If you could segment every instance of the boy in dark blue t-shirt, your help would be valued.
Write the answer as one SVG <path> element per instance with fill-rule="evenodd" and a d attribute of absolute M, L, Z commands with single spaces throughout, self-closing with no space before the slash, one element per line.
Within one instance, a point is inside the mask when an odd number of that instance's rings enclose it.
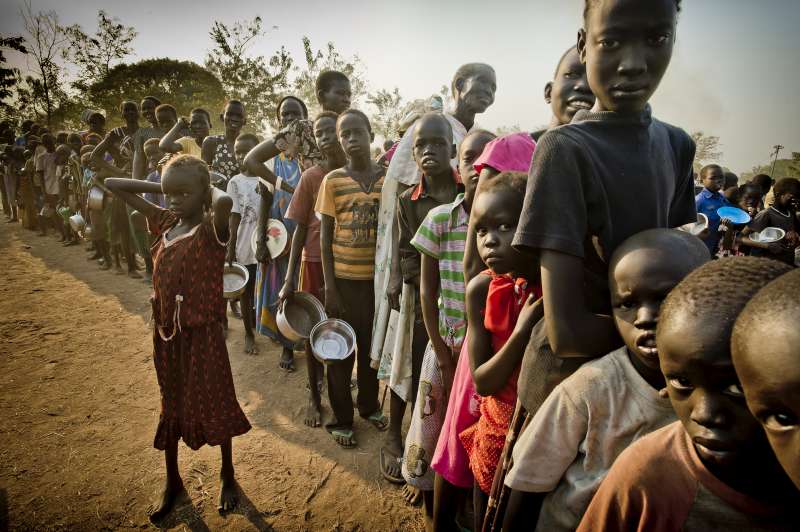
<path fill-rule="evenodd" d="M 700 178 L 704 188 L 695 196 L 695 203 L 697 212 L 705 215 L 708 219 L 708 236 L 703 239 L 712 256 L 716 254 L 718 247 L 720 238 L 719 227 L 721 219 L 717 212 L 719 208 L 732 205 L 721 193 L 725 179 L 725 174 L 719 165 L 713 164 L 702 168 L 700 172 Z"/>

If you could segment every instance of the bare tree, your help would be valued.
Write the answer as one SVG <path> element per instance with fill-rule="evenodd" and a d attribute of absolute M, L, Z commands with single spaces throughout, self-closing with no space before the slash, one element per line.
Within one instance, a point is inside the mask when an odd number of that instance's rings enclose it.
<path fill-rule="evenodd" d="M 44 114 L 48 126 L 52 125 L 53 117 L 57 108 L 67 99 L 61 67 L 56 61 L 63 53 L 64 49 L 68 43 L 68 39 L 60 25 L 57 13 L 52 11 L 34 13 L 31 4 L 31 0 L 25 0 L 20 11 L 23 21 L 26 34 L 25 39 L 28 56 L 35 62 L 35 66 L 32 70 L 36 76 L 26 76 L 26 81 L 30 88 L 31 99 L 29 104 L 33 105 L 35 114 Z"/>
<path fill-rule="evenodd" d="M 371 115 L 371 123 L 373 130 L 387 140 L 393 140 L 397 138 L 399 123 L 403 119 L 405 107 L 403 103 L 403 99 L 396 86 L 391 92 L 387 90 L 381 89 L 374 93 L 370 93 L 367 97 L 367 103 L 372 105 L 377 111 Z"/>
<path fill-rule="evenodd" d="M 713 163 L 718 163 L 722 156 L 720 140 L 718 136 L 707 135 L 701 131 L 697 131 L 690 134 L 696 145 L 695 162 L 695 170 L 699 170 L 703 165 Z"/>

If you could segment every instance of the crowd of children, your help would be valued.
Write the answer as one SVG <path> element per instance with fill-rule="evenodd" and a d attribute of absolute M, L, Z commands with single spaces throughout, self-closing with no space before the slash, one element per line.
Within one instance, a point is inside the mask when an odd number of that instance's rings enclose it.
<path fill-rule="evenodd" d="M 236 399 L 225 340 L 227 321 L 221 274 L 225 263 L 241 262 L 251 275 L 240 302 L 247 354 L 257 354 L 256 331 L 281 344 L 280 368 L 294 371 L 294 350 L 306 350 L 309 397 L 305 425 L 325 428 L 342 448 L 357 447 L 353 411 L 386 436 L 376 456 L 384 479 L 402 485 L 408 503 L 420 504 L 429 530 L 799 530 L 800 520 L 792 509 L 800 500 L 800 280 L 797 270 L 800 180 L 759 175 L 744 183 L 715 163 L 694 172 L 695 144 L 683 130 L 654 118 L 649 102 L 670 64 L 681 0 L 587 0 L 577 43 L 563 54 L 543 92 L 553 116 L 547 130 L 499 136 L 476 126 L 476 117 L 494 103 L 497 80 L 492 66 L 473 62 L 458 68 L 452 80 L 453 108 L 441 110 L 434 99 L 404 120 L 402 138 L 376 160 L 370 149 L 375 137 L 368 116 L 350 107 L 351 85 L 344 73 L 326 70 L 317 79 L 316 95 L 323 112 L 310 118 L 304 101 L 289 95 L 275 109 L 279 132 L 265 140 L 244 132 L 247 102 L 229 100 L 220 116 L 225 134 L 211 137 L 211 113 L 195 108 L 187 120 L 152 96 L 119 104 L 124 125 L 106 132 L 103 113 L 86 111 L 87 131 L 53 133 L 33 121 L 2 124 L 3 199 L 8 218 L 44 235 L 52 228 L 66 247 L 87 239 L 90 259 L 115 272 L 152 282 L 154 359 L 163 406 L 153 445 L 166 453 L 166 485 L 151 519 L 166 516 L 183 487 L 177 464 L 177 444 L 222 446 L 220 512 L 237 504 L 231 441 L 251 428 Z M 328 316 L 346 320 L 356 333 L 355 354 L 324 366 L 313 357 L 309 343 L 293 344 L 278 331 L 274 315 L 299 290 L 321 299 Z M 293 237 L 284 254 L 271 258 L 267 245 L 267 220 L 281 220 Z M 379 396 L 380 380 L 390 393 L 388 417 Z M 325 420 L 321 396 L 325 386 L 332 413 Z M 403 421 L 410 402 L 410 426 L 403 437 Z"/>

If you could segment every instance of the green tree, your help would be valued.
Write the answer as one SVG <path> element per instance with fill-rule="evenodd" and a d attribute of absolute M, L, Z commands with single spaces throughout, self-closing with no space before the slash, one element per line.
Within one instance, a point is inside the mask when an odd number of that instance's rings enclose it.
<path fill-rule="evenodd" d="M 743 177 L 748 180 L 753 176 L 757 174 L 766 174 L 771 175 L 775 180 L 784 177 L 793 177 L 800 178 L 800 152 L 792 152 L 792 158 L 778 159 L 775 163 L 773 172 L 773 165 L 772 161 L 753 167 L 752 171 L 743 174 Z"/>
<path fill-rule="evenodd" d="M 25 32 L 25 46 L 29 53 L 28 57 L 34 61 L 31 75 L 25 77 L 25 86 L 20 88 L 20 101 L 26 105 L 27 114 L 35 116 L 44 116 L 48 126 L 52 126 L 59 107 L 65 107 L 68 102 L 62 66 L 56 62 L 69 42 L 60 24 L 56 11 L 33 12 L 30 0 L 26 0 L 20 10 Z"/>
<path fill-rule="evenodd" d="M 248 22 L 235 22 L 231 27 L 215 20 L 210 32 L 214 47 L 208 51 L 205 61 L 205 67 L 220 80 L 224 91 L 229 99 L 238 99 L 245 103 L 249 122 L 256 131 L 264 133 L 277 123 L 274 119 L 278 102 L 289 86 L 288 76 L 293 64 L 290 54 L 282 47 L 269 58 L 262 55 L 252 56 L 248 54 L 248 50 L 257 38 L 266 34 L 262 29 L 262 19 L 258 16 Z"/>
<path fill-rule="evenodd" d="M 381 89 L 374 93 L 368 94 L 366 101 L 375 108 L 375 112 L 371 114 L 371 124 L 374 132 L 379 135 L 388 140 L 395 140 L 398 136 L 398 127 L 401 120 L 403 120 L 405 107 L 403 103 L 403 98 L 399 92 L 399 90 L 396 86 L 392 91 Z"/>
<path fill-rule="evenodd" d="M 707 164 L 718 163 L 723 155 L 719 137 L 708 135 L 701 131 L 697 131 L 690 134 L 695 143 L 696 147 L 694 166 L 695 171 L 698 171 Z"/>
<path fill-rule="evenodd" d="M 325 70 L 337 70 L 347 75 L 351 83 L 352 96 L 351 100 L 354 106 L 367 95 L 367 84 L 365 67 L 357 55 L 347 58 L 343 57 L 336 49 L 333 42 L 329 42 L 324 50 L 314 50 L 309 37 L 304 36 L 302 40 L 303 44 L 305 64 L 303 68 L 295 78 L 293 83 L 296 96 L 304 100 L 312 116 L 318 113 L 320 109 L 317 99 L 315 86 L 318 75 Z"/>
<path fill-rule="evenodd" d="M 225 99 L 225 94 L 219 80 L 209 71 L 196 63 L 165 58 L 142 60 L 132 64 L 120 64 L 112 67 L 104 77 L 88 87 L 88 97 L 93 105 L 105 111 L 108 118 L 117 116 L 119 103 L 124 100 L 138 101 L 146 95 L 153 95 L 165 103 L 169 103 L 176 107 L 179 114 L 187 115 L 193 107 L 204 107 L 213 115 L 221 109 Z"/>
<path fill-rule="evenodd" d="M 24 54 L 28 53 L 24 45 L 24 38 L 20 36 L 4 37 L 0 35 L 0 112 L 4 117 L 8 116 L 8 113 L 11 108 L 10 99 L 14 94 L 14 90 L 20 81 L 20 74 L 19 69 L 7 66 L 7 60 L 4 53 L 4 49 L 15 51 Z"/>
<path fill-rule="evenodd" d="M 64 28 L 64 32 L 69 41 L 69 46 L 63 50 L 63 57 L 78 68 L 77 79 L 71 84 L 82 93 L 86 91 L 89 85 L 107 76 L 114 63 L 122 60 L 133 52 L 132 42 L 137 34 L 134 28 L 123 25 L 117 18 L 112 18 L 104 10 L 99 10 L 97 17 L 97 28 L 94 35 L 89 35 L 77 24 Z"/>

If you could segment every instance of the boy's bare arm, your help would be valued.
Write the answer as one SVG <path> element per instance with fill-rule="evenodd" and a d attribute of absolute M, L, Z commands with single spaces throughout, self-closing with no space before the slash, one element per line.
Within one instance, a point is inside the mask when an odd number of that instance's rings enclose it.
<path fill-rule="evenodd" d="M 160 139 L 159 146 L 160 150 L 166 153 L 177 153 L 183 150 L 182 146 L 176 141 L 182 137 L 182 131 L 188 128 L 189 124 L 184 117 L 180 117 L 170 131 Z"/>
<path fill-rule="evenodd" d="M 105 169 L 108 174 L 111 175 L 120 177 L 126 175 L 126 172 L 105 160 L 105 155 L 113 146 L 116 139 L 114 132 L 113 131 L 108 133 L 104 139 L 95 147 L 90 156 L 91 160 L 100 170 Z"/>
<path fill-rule="evenodd" d="M 271 257 L 266 245 L 267 241 L 266 230 L 269 217 L 269 213 L 274 195 L 265 187 L 261 185 L 260 190 L 260 195 L 259 210 L 256 230 L 257 234 L 256 247 L 256 259 L 259 263 L 266 264 L 271 263 Z"/>
<path fill-rule="evenodd" d="M 230 237 L 229 232 L 229 221 L 232 205 L 232 199 L 224 192 L 215 187 L 211 186 L 210 188 L 212 212 L 214 217 L 213 222 L 215 226 L 216 233 L 221 240 L 225 241 Z"/>
<path fill-rule="evenodd" d="M 485 268 L 477 249 L 477 239 L 473 219 L 470 219 L 467 231 L 467 235 L 465 245 L 464 260 L 463 258 L 465 285 L 466 285 Z"/>
<path fill-rule="evenodd" d="M 298 265 L 304 245 L 307 233 L 307 228 L 305 224 L 297 223 L 291 242 L 290 252 L 287 271 L 283 286 L 279 294 L 279 299 L 284 300 L 292 293 L 296 291 L 296 274 Z"/>
<path fill-rule="evenodd" d="M 138 195 L 144 193 L 162 193 L 161 186 L 159 183 L 153 183 L 134 179 L 109 177 L 105 181 L 104 185 L 114 194 L 126 203 L 147 217 L 152 216 L 160 208 Z"/>
<path fill-rule="evenodd" d="M 547 335 L 553 352 L 560 358 L 584 357 L 595 358 L 605 355 L 620 346 L 620 339 L 611 316 L 595 314 L 587 307 L 583 291 L 584 279 L 583 260 L 579 257 L 555 251 L 542 249 L 540 253 L 541 279 L 544 298 L 544 311 L 547 318 Z"/>
<path fill-rule="evenodd" d="M 334 261 L 332 247 L 335 224 L 334 218 L 328 215 L 321 214 L 320 242 L 322 261 L 323 274 L 325 286 L 325 308 L 329 317 L 341 317 L 341 309 L 338 290 L 336 286 L 335 279 Z"/>
<path fill-rule="evenodd" d="M 226 263 L 230 264 L 236 261 L 236 250 L 238 238 L 238 230 L 241 220 L 241 214 L 231 212 L 229 218 L 229 237 L 227 247 Z"/>
<path fill-rule="evenodd" d="M 421 307 L 424 324 L 434 350 L 441 366 L 441 360 L 446 357 L 452 359 L 452 355 L 445 341 L 441 336 L 439 329 L 439 309 L 437 303 L 440 289 L 439 268 L 438 260 L 428 255 L 423 253 L 421 257 L 420 290 Z"/>
<path fill-rule="evenodd" d="M 248 153 L 244 160 L 244 167 L 252 174 L 262 178 L 274 186 L 278 183 L 278 178 L 264 163 L 277 156 L 280 152 L 272 139 L 267 139 L 259 144 Z M 280 189 L 292 193 L 294 192 L 294 187 L 281 180 Z"/>

